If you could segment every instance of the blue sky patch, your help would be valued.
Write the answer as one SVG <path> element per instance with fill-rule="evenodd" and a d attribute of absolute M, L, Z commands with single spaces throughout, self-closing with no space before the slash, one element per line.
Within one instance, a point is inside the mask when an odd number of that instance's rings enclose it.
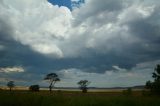
<path fill-rule="evenodd" d="M 72 10 L 71 1 L 72 0 L 47 0 L 54 5 L 62 6 L 66 6 L 67 7 L 71 10 Z"/>

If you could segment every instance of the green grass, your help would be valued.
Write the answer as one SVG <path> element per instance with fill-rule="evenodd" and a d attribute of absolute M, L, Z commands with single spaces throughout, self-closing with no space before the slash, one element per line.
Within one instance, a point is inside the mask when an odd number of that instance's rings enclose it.
<path fill-rule="evenodd" d="M 45 91 L 36 92 L 22 91 L 15 91 L 11 92 L 7 91 L 0 91 L 0 106 L 160 106 L 160 97 L 156 96 L 144 96 L 140 95 L 140 92 L 134 92 L 132 96 L 127 95 L 123 95 L 121 92 L 117 93 L 113 92 L 104 92 L 98 93 L 94 92 L 85 94 L 83 94 L 80 92 L 55 92 L 51 94 L 49 92 Z"/>

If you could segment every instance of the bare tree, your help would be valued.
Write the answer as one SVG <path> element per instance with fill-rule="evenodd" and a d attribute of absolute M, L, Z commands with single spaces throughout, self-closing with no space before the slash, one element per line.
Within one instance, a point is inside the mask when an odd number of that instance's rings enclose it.
<path fill-rule="evenodd" d="M 50 82 L 49 89 L 51 93 L 52 89 L 57 81 L 60 81 L 60 79 L 56 73 L 50 73 L 49 75 L 48 73 L 44 79 L 45 80 L 49 80 Z"/>
<path fill-rule="evenodd" d="M 15 86 L 14 81 L 9 81 L 7 84 L 8 88 L 9 86 L 10 92 L 14 86 Z"/>
<path fill-rule="evenodd" d="M 87 86 L 91 83 L 87 80 L 82 80 L 77 83 L 80 87 L 80 89 L 81 89 L 83 93 L 87 93 L 88 86 L 87 88 Z"/>

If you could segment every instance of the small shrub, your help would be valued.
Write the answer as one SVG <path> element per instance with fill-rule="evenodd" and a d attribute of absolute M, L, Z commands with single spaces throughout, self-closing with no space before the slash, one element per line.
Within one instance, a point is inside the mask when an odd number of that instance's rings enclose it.
<path fill-rule="evenodd" d="M 39 91 L 39 85 L 31 85 L 29 88 L 30 91 L 34 91 L 35 92 Z"/>
<path fill-rule="evenodd" d="M 61 90 L 57 90 L 57 93 L 62 93 L 62 91 Z"/>
<path fill-rule="evenodd" d="M 128 88 L 127 90 L 123 90 L 123 94 L 128 96 L 131 95 L 132 95 L 132 88 Z"/>
<path fill-rule="evenodd" d="M 142 95 L 145 96 L 151 96 L 151 92 L 148 90 L 144 90 L 146 89 L 142 90 Z"/>

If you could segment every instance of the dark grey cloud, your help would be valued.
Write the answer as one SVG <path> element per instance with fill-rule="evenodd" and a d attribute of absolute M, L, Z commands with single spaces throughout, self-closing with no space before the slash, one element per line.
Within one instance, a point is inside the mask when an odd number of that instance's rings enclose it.
<path fill-rule="evenodd" d="M 10 24 L 9 26 L 5 19 L 1 19 L 0 17 L 0 28 L 1 40 L 0 38 L 1 42 L 5 40 L 10 40 L 11 39 L 10 36 L 11 35 L 13 30 L 12 29 L 10 26 Z"/>

